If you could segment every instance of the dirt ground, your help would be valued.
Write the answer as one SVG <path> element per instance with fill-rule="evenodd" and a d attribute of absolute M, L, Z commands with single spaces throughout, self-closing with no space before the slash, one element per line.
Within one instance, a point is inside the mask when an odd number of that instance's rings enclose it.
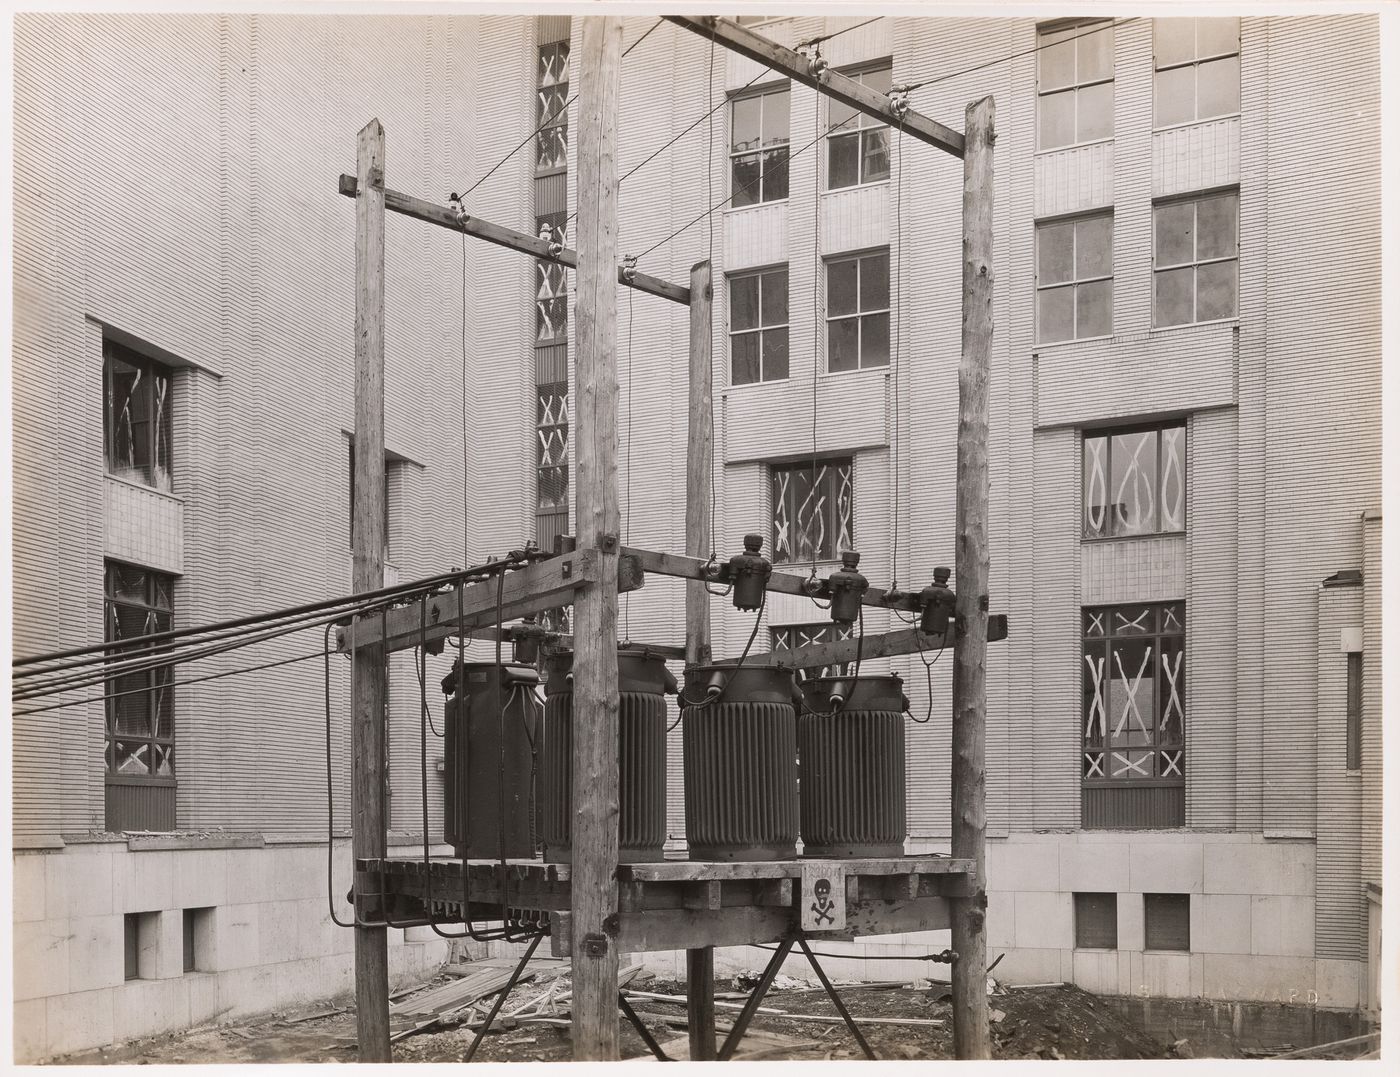
<path fill-rule="evenodd" d="M 1087 993 L 1071 986 L 998 990 L 989 1000 L 996 1059 L 1115 1059 L 1180 1057 L 1169 1045 L 1157 1041 Z M 330 1013 L 323 1007 L 298 1013 L 274 1014 L 246 1024 L 196 1030 L 62 1058 L 63 1063 L 156 1064 L 278 1062 L 354 1062 L 355 1015 L 348 1011 Z M 854 1016 L 941 1021 L 942 1025 L 874 1024 L 860 1026 L 878 1059 L 951 1059 L 952 1029 L 947 985 L 922 981 L 917 987 L 837 987 Z M 763 1002 L 764 1007 L 823 1019 L 798 1021 L 770 1013 L 756 1016 L 740 1050 L 752 1059 L 859 1059 L 864 1056 L 820 986 L 771 989 Z M 572 1054 L 568 1027 L 524 1023 L 487 1036 L 477 1054 L 478 1061 L 570 1061 Z M 475 1032 L 461 1027 L 420 1031 L 392 1045 L 395 1062 L 460 1062 Z M 632 997 L 632 1007 L 669 1054 L 684 1053 L 684 1003 Z M 619 1026 L 623 1059 L 652 1057 L 636 1030 L 624 1019 Z M 683 983 L 639 977 L 628 988 L 666 995 L 684 995 Z M 529 983 L 517 988 L 503 1008 L 505 1013 L 531 990 Z M 748 989 L 746 980 L 717 982 L 718 992 Z M 721 1035 L 738 1010 L 717 1010 Z M 445 976 L 422 989 L 448 982 Z"/>

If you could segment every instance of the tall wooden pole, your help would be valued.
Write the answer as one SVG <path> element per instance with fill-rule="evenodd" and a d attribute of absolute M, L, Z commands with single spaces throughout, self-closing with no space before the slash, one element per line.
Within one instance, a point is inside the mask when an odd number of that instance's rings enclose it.
<path fill-rule="evenodd" d="M 358 134 L 358 190 L 356 204 L 355 427 L 355 472 L 353 518 L 353 589 L 358 594 L 383 587 L 384 509 L 384 194 L 385 141 L 383 126 L 374 118 Z M 353 857 L 378 859 L 386 854 L 384 705 L 386 675 L 384 646 L 372 644 L 353 652 L 355 693 L 352 732 L 353 782 Z M 384 927 L 354 928 L 358 1062 L 389 1062 L 387 935 Z M 357 914 L 377 918 L 380 909 L 357 902 Z"/>
<path fill-rule="evenodd" d="M 988 384 L 993 325 L 993 157 L 995 102 L 990 96 L 968 105 L 966 112 L 963 201 L 962 346 L 959 374 L 959 415 L 957 444 L 955 577 L 957 632 L 952 685 L 953 698 L 951 854 L 974 862 L 969 895 L 952 900 L 952 947 L 957 956 L 952 973 L 954 1052 L 958 1059 L 990 1059 L 989 1019 L 986 993 L 985 752 L 987 619 L 989 563 L 987 524 L 989 489 L 988 464 Z"/>
<path fill-rule="evenodd" d="M 712 267 L 708 260 L 697 263 L 691 270 L 689 338 L 689 415 L 687 461 L 685 551 L 692 557 L 706 557 L 710 552 L 711 507 L 710 492 L 713 462 L 712 425 Z M 688 1021 L 691 1061 L 710 1061 L 716 1058 L 713 946 L 687 949 L 687 979 Z M 686 582 L 686 664 L 705 664 L 711 660 L 709 596 L 703 581 L 691 580 Z"/>
<path fill-rule="evenodd" d="M 577 344 L 576 389 L 577 534 L 580 548 L 598 548 L 603 556 L 601 581 L 581 588 L 575 606 L 573 785 L 572 945 L 573 977 L 573 1043 L 575 1060 L 616 1060 L 619 1056 L 617 994 L 617 869 L 619 832 L 617 638 L 617 571 L 620 523 L 617 478 L 616 265 L 616 119 L 620 94 L 621 18 L 584 17 L 580 63 L 578 178 L 577 191 L 579 254 L 575 327 Z"/>

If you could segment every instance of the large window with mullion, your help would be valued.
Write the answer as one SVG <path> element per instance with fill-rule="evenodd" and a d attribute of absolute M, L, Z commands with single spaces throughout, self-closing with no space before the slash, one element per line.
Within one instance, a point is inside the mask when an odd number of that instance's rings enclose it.
<path fill-rule="evenodd" d="M 1184 604 L 1178 602 L 1089 608 L 1083 610 L 1082 682 L 1083 686 L 1082 777 L 1085 786 L 1148 783 L 1179 786 L 1184 783 L 1184 703 L 1185 699 Z"/>
<path fill-rule="evenodd" d="M 853 549 L 853 460 L 846 457 L 821 459 L 793 465 L 771 467 L 773 524 L 771 550 L 774 564 L 828 561 L 837 559 L 841 551 Z"/>
<path fill-rule="evenodd" d="M 170 369 L 107 339 L 103 344 L 104 408 L 104 451 L 106 470 L 110 475 L 165 491 L 171 490 L 171 433 L 172 421 Z"/>
<path fill-rule="evenodd" d="M 1241 106 L 1240 67 L 1240 21 L 1238 17 L 1153 19 L 1154 61 L 1154 127 L 1158 129 L 1238 114 Z"/>
<path fill-rule="evenodd" d="M 1085 431 L 1083 438 L 1083 535 L 1087 540 L 1184 531 L 1186 526 L 1186 425 L 1180 420 L 1171 423 L 1106 431 Z"/>
<path fill-rule="evenodd" d="M 829 373 L 888 366 L 890 350 L 890 305 L 889 252 L 881 251 L 832 259 L 826 266 L 827 366 Z"/>
<path fill-rule="evenodd" d="M 1229 191 L 1158 203 L 1153 207 L 1154 231 L 1153 282 L 1153 325 L 1161 327 L 1232 318 L 1238 314 L 1238 192 Z"/>
<path fill-rule="evenodd" d="M 788 329 L 788 271 L 786 265 L 776 268 L 734 275 L 729 278 L 729 314 L 731 369 L 731 385 L 787 379 L 789 371 Z"/>
<path fill-rule="evenodd" d="M 565 40 L 542 45 L 538 50 L 535 118 L 539 131 L 536 142 L 536 175 L 562 171 L 567 165 L 568 129 L 567 102 L 569 98 L 569 42 Z"/>
<path fill-rule="evenodd" d="M 1044 222 L 1037 226 L 1037 333 L 1039 342 L 1046 343 L 1108 335 L 1112 329 L 1113 265 L 1113 215 L 1109 213 L 1077 218 Z"/>
<path fill-rule="evenodd" d="M 1048 150 L 1109 138 L 1113 136 L 1114 88 L 1114 31 L 1112 21 L 1079 22 L 1042 28 L 1039 32 L 1038 67 L 1038 150 Z"/>
<path fill-rule="evenodd" d="M 828 189 L 836 189 L 889 180 L 890 172 L 889 139 L 888 126 L 882 121 L 831 98 L 828 113 Z M 886 65 L 845 73 L 852 79 L 881 94 L 888 94 L 891 84 L 891 67 Z"/>
<path fill-rule="evenodd" d="M 734 97 L 731 103 L 730 155 L 731 161 L 731 206 L 740 207 L 788 198 L 788 165 L 790 130 L 790 91 L 785 82 L 782 86 Z"/>
<path fill-rule="evenodd" d="M 105 642 L 123 644 L 108 652 L 109 670 L 116 675 L 107 685 L 106 712 L 106 769 L 108 774 L 130 779 L 173 779 L 174 711 L 170 667 L 154 667 L 164 652 L 160 644 L 141 644 L 140 638 L 172 629 L 174 577 L 109 560 L 105 565 Z"/>

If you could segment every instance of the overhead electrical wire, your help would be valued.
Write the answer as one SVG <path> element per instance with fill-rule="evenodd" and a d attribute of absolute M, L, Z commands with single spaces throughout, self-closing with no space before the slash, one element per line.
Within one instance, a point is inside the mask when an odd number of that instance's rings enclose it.
<path fill-rule="evenodd" d="M 905 86 L 905 92 L 912 92 L 921 88 L 938 84 L 968 74 L 1043 51 L 1049 48 L 1134 22 L 1140 20 L 1143 16 L 1133 16 L 1095 26 L 1084 33 L 996 58 L 974 66 L 928 79 Z"/>

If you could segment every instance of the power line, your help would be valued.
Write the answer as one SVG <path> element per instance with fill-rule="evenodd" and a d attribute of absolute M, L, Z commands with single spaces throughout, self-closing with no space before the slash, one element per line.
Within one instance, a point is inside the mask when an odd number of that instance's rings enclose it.
<path fill-rule="evenodd" d="M 918 89 L 936 84 L 993 66 L 1030 55 L 1069 41 L 1074 41 L 1110 29 L 1140 20 L 1140 15 L 1098 25 L 1084 33 L 990 60 L 978 65 L 905 86 L 906 92 L 911 92 Z"/>

